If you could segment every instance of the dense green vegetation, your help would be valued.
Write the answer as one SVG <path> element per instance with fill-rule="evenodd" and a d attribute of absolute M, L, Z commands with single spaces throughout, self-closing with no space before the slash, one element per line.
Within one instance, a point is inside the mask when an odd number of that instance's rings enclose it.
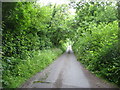
<path fill-rule="evenodd" d="M 50 4 L 44 6 L 35 2 L 16 2 L 2 3 L 2 18 L 3 22 L 2 39 L 2 51 L 3 53 L 2 58 L 3 74 L 3 78 L 2 82 L 4 87 L 18 87 L 30 77 L 44 68 L 54 60 L 58 56 L 62 53 L 61 49 L 65 52 L 66 46 L 68 42 L 73 44 L 73 50 L 79 61 L 84 64 L 86 68 L 97 75 L 106 79 L 120 86 L 120 56 L 118 41 L 118 34 L 119 36 L 118 29 L 118 16 L 116 4 L 109 2 L 81 2 L 83 1 L 78 2 L 70 1 L 69 5 L 63 4 L 62 5 Z M 75 15 L 70 15 L 69 8 L 72 7 L 76 10 Z M 55 48 L 60 48 L 60 49 L 54 49 Z"/>
<path fill-rule="evenodd" d="M 17 87 L 32 75 L 36 73 L 47 66 L 50 63 L 59 55 L 62 53 L 60 50 L 52 50 L 49 48 L 55 48 L 54 41 L 52 37 L 51 37 L 54 32 L 52 32 L 50 28 L 54 27 L 55 26 L 50 26 L 51 20 L 52 9 L 53 10 L 55 9 L 51 6 L 40 6 L 35 3 L 31 2 L 25 3 L 27 2 L 20 2 L 16 3 L 12 2 L 13 3 L 3 3 L 3 13 L 2 11 L 3 17 L 3 36 L 2 45 L 3 43 L 2 51 L 4 52 L 2 57 L 3 73 L 3 80 L 2 82 L 4 87 Z M 46 51 L 44 53 L 44 50 L 48 50 Z M 59 44 L 55 45 L 58 46 Z M 38 51 L 38 55 L 37 53 Z M 40 52 L 40 56 L 39 54 Z"/>
<path fill-rule="evenodd" d="M 107 24 L 107 25 L 103 23 L 98 25 L 88 29 L 91 30 L 92 30 L 92 34 L 86 33 L 84 33 L 84 36 L 80 36 L 81 38 L 75 43 L 75 47 L 74 48 L 76 52 L 79 52 L 78 55 L 79 60 L 90 70 L 99 75 L 107 79 L 116 83 L 120 83 L 120 79 L 119 75 L 120 75 L 119 71 L 120 67 L 119 68 L 120 62 L 120 57 L 117 49 L 118 45 L 117 32 L 117 25 L 118 25 L 117 21 L 115 21 L 112 23 Z"/>

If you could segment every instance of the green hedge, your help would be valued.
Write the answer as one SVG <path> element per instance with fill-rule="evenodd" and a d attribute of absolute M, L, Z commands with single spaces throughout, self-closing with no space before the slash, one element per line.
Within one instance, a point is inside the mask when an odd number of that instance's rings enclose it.
<path fill-rule="evenodd" d="M 92 31 L 91 35 L 89 32 L 83 32 L 82 35 L 74 45 L 74 50 L 77 55 L 79 60 L 90 70 L 94 73 L 98 75 L 99 76 L 103 77 L 108 80 L 117 84 L 118 85 L 120 85 L 120 56 L 120 52 L 118 52 L 118 40 L 117 35 L 118 31 L 118 23 L 119 22 L 115 21 L 108 24 L 104 23 L 101 23 L 98 25 L 94 23 L 90 24 L 88 29 L 86 30 L 90 30 Z"/>

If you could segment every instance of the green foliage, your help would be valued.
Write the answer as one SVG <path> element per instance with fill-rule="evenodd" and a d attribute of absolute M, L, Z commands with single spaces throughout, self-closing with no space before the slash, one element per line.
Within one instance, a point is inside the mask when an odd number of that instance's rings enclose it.
<path fill-rule="evenodd" d="M 116 17 L 117 13 L 117 10 L 115 5 L 112 5 L 111 1 L 110 3 L 104 2 L 81 2 L 83 1 L 77 3 L 75 8 L 76 8 L 77 17 L 76 15 L 77 24 L 80 26 L 84 26 L 86 28 L 89 24 L 89 22 L 94 22 L 98 24 L 101 22 L 111 22 L 115 20 L 117 20 L 117 15 Z"/>
<path fill-rule="evenodd" d="M 83 31 L 82 36 L 79 37 L 78 41 L 74 43 L 74 51 L 75 51 L 77 55 L 79 60 L 90 70 L 95 73 L 119 85 L 120 83 L 120 72 L 120 66 L 119 68 L 120 63 L 119 58 L 120 60 L 118 49 L 117 42 L 118 44 L 117 31 L 118 25 L 117 21 L 115 21 L 113 22 L 108 24 L 102 23 L 101 22 L 98 26 L 95 24 L 94 23 L 89 25 L 89 28 L 86 30 L 90 30 L 92 31 L 91 35 L 89 32 L 84 32 Z"/>
<path fill-rule="evenodd" d="M 34 51 L 33 53 L 33 57 L 29 57 L 26 59 L 19 59 L 11 57 L 9 57 L 9 60 L 7 57 L 7 61 L 9 62 L 2 62 L 3 64 L 3 70 L 4 68 L 3 75 L 3 87 L 8 88 L 14 88 L 18 87 L 28 79 L 35 74 L 37 73 L 35 72 L 40 72 L 42 70 L 46 67 L 56 59 L 58 55 L 59 55 L 63 52 L 59 49 L 50 49 L 50 50 Z M 21 62 L 15 66 L 13 65 L 15 62 L 19 62 L 20 60 Z"/>
<path fill-rule="evenodd" d="M 24 57 L 25 53 L 27 57 L 27 54 L 28 56 L 27 51 L 29 51 L 35 50 L 42 49 L 49 46 L 50 48 L 52 45 L 52 43 L 51 43 L 49 38 L 45 37 L 47 33 L 46 26 L 47 28 L 47 23 L 49 22 L 50 18 L 50 12 L 49 12 L 45 9 L 50 9 L 47 7 L 41 7 L 37 5 L 36 4 L 31 2 L 27 3 L 22 2 L 18 2 L 17 4 L 16 2 L 16 7 L 13 8 L 15 9 L 11 9 L 10 15 L 6 17 L 6 13 L 3 12 L 3 24 L 4 24 L 3 31 L 3 48 L 4 56 L 11 56 L 15 57 L 26 58 Z M 3 3 L 3 11 L 9 6 L 7 3 Z M 12 4 L 11 2 L 10 6 Z M 4 18 L 5 15 L 6 18 Z M 41 34 L 42 32 L 42 36 Z"/>
<path fill-rule="evenodd" d="M 62 45 L 61 44 L 60 41 L 65 41 L 68 36 L 69 38 L 68 34 L 69 30 L 68 29 L 67 23 L 68 13 L 66 11 L 68 10 L 68 6 L 64 4 L 62 5 L 56 5 L 58 6 L 55 5 L 53 9 L 51 20 L 49 27 L 49 31 L 51 42 L 52 40 L 53 45 L 58 46 Z"/>

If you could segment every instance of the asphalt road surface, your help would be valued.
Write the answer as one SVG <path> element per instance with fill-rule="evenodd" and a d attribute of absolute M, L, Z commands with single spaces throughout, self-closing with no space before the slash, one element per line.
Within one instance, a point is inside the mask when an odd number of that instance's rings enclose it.
<path fill-rule="evenodd" d="M 70 52 L 72 53 L 65 53 L 62 55 L 50 65 L 45 69 L 41 72 L 38 73 L 25 83 L 20 87 L 23 88 L 115 88 L 116 86 L 107 82 L 104 80 L 98 78 L 94 75 L 92 74 L 87 70 L 86 70 L 80 62 L 78 62 L 74 54 L 74 53 Z"/>

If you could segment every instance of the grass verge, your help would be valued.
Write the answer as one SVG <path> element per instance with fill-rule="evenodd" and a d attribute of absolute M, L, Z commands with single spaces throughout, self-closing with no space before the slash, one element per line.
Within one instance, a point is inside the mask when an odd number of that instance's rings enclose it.
<path fill-rule="evenodd" d="M 17 65 L 16 66 L 14 70 L 8 71 L 4 73 L 3 74 L 3 78 L 4 88 L 16 88 L 18 87 L 27 80 L 38 72 L 40 72 L 42 70 L 54 61 L 62 52 L 60 49 L 50 49 L 48 50 L 36 51 L 33 53 L 33 57 L 32 58 L 28 58 L 25 60 L 24 60 Z"/>

